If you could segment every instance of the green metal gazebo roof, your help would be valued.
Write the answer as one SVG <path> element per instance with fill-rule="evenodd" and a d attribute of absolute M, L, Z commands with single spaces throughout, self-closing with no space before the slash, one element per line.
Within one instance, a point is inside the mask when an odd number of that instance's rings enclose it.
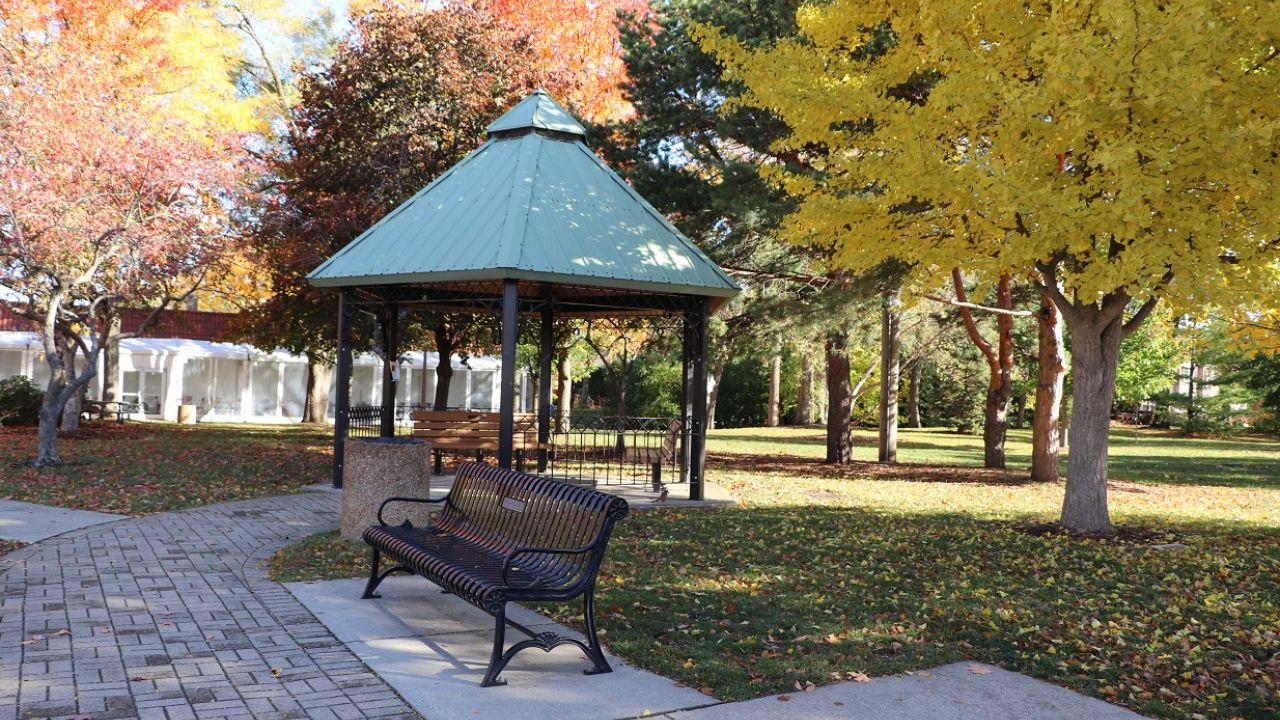
<path fill-rule="evenodd" d="M 585 129 L 542 90 L 522 100 L 488 127 L 490 137 L 477 149 L 308 274 L 308 280 L 317 287 L 346 287 L 512 279 L 647 292 L 729 298 L 740 290 L 723 271 L 585 146 Z"/>

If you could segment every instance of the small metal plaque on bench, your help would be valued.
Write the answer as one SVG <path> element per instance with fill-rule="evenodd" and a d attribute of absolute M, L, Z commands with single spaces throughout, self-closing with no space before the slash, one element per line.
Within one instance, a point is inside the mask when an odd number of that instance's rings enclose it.
<path fill-rule="evenodd" d="M 501 507 L 514 512 L 521 513 L 525 510 L 527 503 L 509 496 L 503 499 L 501 503 Z"/>

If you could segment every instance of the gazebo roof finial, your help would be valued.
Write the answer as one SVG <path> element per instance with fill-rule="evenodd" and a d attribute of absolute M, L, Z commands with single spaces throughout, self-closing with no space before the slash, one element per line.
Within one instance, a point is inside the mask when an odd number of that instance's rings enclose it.
<path fill-rule="evenodd" d="M 515 131 L 539 129 L 585 137 L 586 129 L 579 123 L 542 88 L 535 91 L 498 118 L 486 128 L 490 135 Z"/>

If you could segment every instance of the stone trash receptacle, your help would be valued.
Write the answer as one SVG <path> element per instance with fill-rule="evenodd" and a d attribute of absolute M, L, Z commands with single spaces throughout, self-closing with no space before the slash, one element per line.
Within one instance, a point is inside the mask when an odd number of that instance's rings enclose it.
<path fill-rule="evenodd" d="M 408 438 L 359 438 L 345 440 L 340 529 L 343 539 L 360 540 L 365 527 L 376 524 L 378 507 L 388 496 L 427 497 L 430 489 L 430 442 Z M 389 506 L 383 518 L 390 524 L 397 525 L 408 519 L 417 527 L 429 524 L 429 518 L 438 506 L 399 503 Z"/>

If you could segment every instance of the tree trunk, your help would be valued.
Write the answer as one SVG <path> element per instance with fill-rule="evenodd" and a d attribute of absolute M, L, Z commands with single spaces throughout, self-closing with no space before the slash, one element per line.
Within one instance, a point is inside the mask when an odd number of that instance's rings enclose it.
<path fill-rule="evenodd" d="M 833 331 L 828 333 L 826 341 L 827 383 L 828 406 L 827 421 L 827 449 L 826 462 L 832 464 L 849 464 L 852 460 L 852 416 L 853 394 L 850 385 L 851 378 L 847 331 Z"/>
<path fill-rule="evenodd" d="M 706 425 L 706 429 L 715 429 L 715 423 L 716 409 L 721 387 L 720 383 L 725 369 L 726 361 L 723 355 L 717 355 L 713 363 L 711 375 L 712 375 L 713 382 L 708 401 L 708 407 L 707 411 L 708 415 Z"/>
<path fill-rule="evenodd" d="M 1036 482 L 1056 482 L 1059 476 L 1059 415 L 1065 371 L 1065 358 L 1063 350 L 1062 322 L 1055 305 L 1047 298 L 1042 301 L 1037 317 L 1039 327 L 1038 372 L 1032 439 L 1033 448 L 1031 474 L 1032 480 Z"/>
<path fill-rule="evenodd" d="M 983 437 L 984 443 L 984 468 L 1004 469 L 1007 463 L 1005 450 L 1008 425 L 1008 407 L 1012 392 L 1012 384 L 1010 374 L 1004 370 L 991 379 L 988 385 L 985 404 Z"/>
<path fill-rule="evenodd" d="M 770 427 L 778 427 L 780 420 L 780 391 L 782 358 L 780 339 L 775 345 L 774 353 L 771 359 L 771 367 L 770 382 L 766 425 Z"/>
<path fill-rule="evenodd" d="M 1188 363 L 1187 383 L 1188 381 L 1185 406 L 1186 417 L 1185 432 L 1192 432 L 1195 428 L 1195 422 L 1197 418 L 1197 409 L 1196 398 L 1198 390 L 1197 381 L 1197 373 L 1198 367 L 1194 354 Z"/>
<path fill-rule="evenodd" d="M 63 405 L 59 422 L 59 429 L 63 432 L 72 432 L 78 429 L 80 424 L 81 405 L 85 389 L 81 388 L 69 396 Z M 74 341 L 68 337 L 63 337 L 59 350 L 62 355 L 62 360 L 70 375 L 75 376 L 75 360 L 77 353 L 77 347 Z"/>
<path fill-rule="evenodd" d="M 557 432 L 567 432 L 570 427 L 570 408 L 572 401 L 572 384 L 571 361 L 568 347 L 560 347 L 557 355 L 555 395 L 556 410 L 555 425 Z"/>
<path fill-rule="evenodd" d="M 982 335 L 978 328 L 971 309 L 962 305 L 960 311 L 969 338 L 982 353 L 988 364 L 989 376 L 984 412 L 984 467 L 1002 469 L 1006 467 L 1005 449 L 1008 425 L 1008 408 L 1013 389 L 1012 380 L 1014 343 L 1013 336 L 1013 316 L 1007 312 L 996 314 L 997 330 L 997 343 L 995 348 Z M 1001 276 L 997 285 L 996 308 L 1012 312 L 1012 278 L 1007 272 Z M 963 303 L 967 301 L 963 277 L 958 267 L 952 270 L 953 284 L 957 299 Z"/>
<path fill-rule="evenodd" d="M 330 398 L 330 385 L 333 368 L 325 363 L 315 360 L 309 360 L 307 365 L 306 412 L 303 419 L 303 423 L 314 424 L 326 424 L 328 419 L 328 409 Z"/>
<path fill-rule="evenodd" d="M 450 386 L 453 375 L 452 358 L 455 350 L 453 336 L 448 325 L 441 323 L 433 327 L 433 332 L 438 359 L 436 374 L 436 385 L 433 409 L 437 411 L 447 410 Z"/>
<path fill-rule="evenodd" d="M 57 392 L 47 388 L 39 412 L 39 421 L 37 435 L 37 456 L 32 463 L 38 467 L 57 466 L 62 464 L 57 452 L 57 420 L 62 408 L 60 399 L 62 388 L 58 387 Z M 51 386 L 54 380 L 50 379 Z"/>
<path fill-rule="evenodd" d="M 624 357 L 621 364 L 621 369 L 615 376 L 617 379 L 617 417 L 622 418 L 626 417 L 627 409 L 627 390 L 629 371 L 629 364 Z"/>
<path fill-rule="evenodd" d="M 57 437 L 59 418 L 69 396 L 68 389 L 67 367 L 56 345 L 56 334 L 52 336 L 48 333 L 56 333 L 55 326 L 50 322 L 46 326 L 47 331 L 44 338 L 45 358 L 50 370 L 50 377 L 45 389 L 39 413 L 37 437 L 37 456 L 33 462 L 36 467 L 57 466 L 62 464 L 57 452 Z"/>
<path fill-rule="evenodd" d="M 812 356 L 806 352 L 801 352 L 801 372 L 797 394 L 797 403 L 794 418 L 795 423 L 800 426 L 806 426 L 812 423 L 811 398 L 811 388 L 813 381 L 813 367 Z"/>
<path fill-rule="evenodd" d="M 882 308 L 881 386 L 879 409 L 879 461 L 883 463 L 897 463 L 897 433 L 900 372 L 900 295 L 894 290 L 885 293 Z"/>
<path fill-rule="evenodd" d="M 118 385 L 119 365 L 119 340 L 117 336 L 121 328 L 119 318 L 114 316 L 110 319 L 105 341 L 103 347 L 103 371 L 101 400 L 105 402 L 118 402 L 120 398 Z"/>
<path fill-rule="evenodd" d="M 922 374 L 923 360 L 917 360 L 910 365 L 910 383 L 908 401 L 909 426 L 918 429 L 922 427 L 920 412 L 920 385 Z"/>
<path fill-rule="evenodd" d="M 1073 381 L 1072 423 L 1070 430 L 1070 450 L 1065 497 L 1060 522 L 1066 529 L 1087 533 L 1110 533 L 1114 531 L 1109 519 L 1107 504 L 1108 454 L 1110 413 L 1114 397 L 1116 372 L 1123 332 L 1123 311 L 1112 313 L 1116 316 L 1108 322 L 1100 319 L 1101 312 L 1088 307 L 1068 317 L 1072 340 L 1071 366 Z"/>
<path fill-rule="evenodd" d="M 1062 391 L 1059 411 L 1059 427 L 1058 438 L 1060 451 L 1062 450 L 1069 449 L 1069 436 L 1071 421 L 1071 395 Z"/>

